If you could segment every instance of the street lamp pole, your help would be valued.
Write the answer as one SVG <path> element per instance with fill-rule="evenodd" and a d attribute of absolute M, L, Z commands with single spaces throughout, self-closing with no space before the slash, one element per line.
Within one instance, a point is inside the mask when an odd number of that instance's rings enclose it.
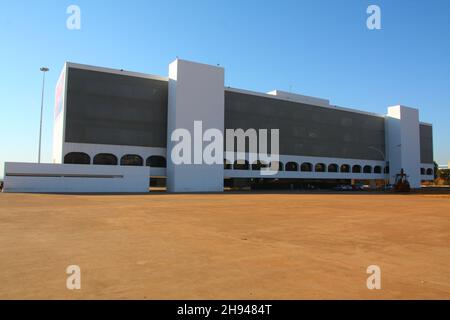
<path fill-rule="evenodd" d="M 49 70 L 49 68 L 43 67 L 39 70 L 43 73 L 42 90 L 41 101 L 40 120 L 39 139 L 38 158 L 38 163 L 42 162 L 41 161 L 41 142 L 42 132 L 43 112 L 44 97 L 45 79 L 45 75 Z"/>

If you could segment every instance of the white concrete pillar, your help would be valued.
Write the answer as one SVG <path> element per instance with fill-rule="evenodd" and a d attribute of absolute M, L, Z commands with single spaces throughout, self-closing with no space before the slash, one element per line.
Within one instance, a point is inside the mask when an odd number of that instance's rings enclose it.
<path fill-rule="evenodd" d="M 408 177 L 409 182 L 412 188 L 420 188 L 421 184 L 420 165 L 420 150 L 419 111 L 413 108 L 397 105 L 388 108 L 388 113 L 386 120 L 387 139 L 386 143 L 390 169 L 390 183 L 394 183 L 396 174 L 403 168 Z"/>
<path fill-rule="evenodd" d="M 224 69 L 219 67 L 196 63 L 177 59 L 169 65 L 169 79 L 167 153 L 167 187 L 169 192 L 223 192 L 223 164 L 194 164 L 194 156 L 198 161 L 200 153 L 206 144 L 202 141 L 202 135 L 208 129 L 219 129 L 224 136 Z M 179 143 L 171 140 L 172 133 L 176 129 L 186 129 L 191 134 L 191 164 L 175 164 L 171 156 L 173 147 Z M 194 129 L 194 121 L 202 121 L 202 133 Z"/>
<path fill-rule="evenodd" d="M 64 138 L 66 107 L 66 103 L 68 71 L 68 66 L 66 62 L 60 74 L 55 90 L 54 122 L 53 133 L 52 163 L 62 164 L 64 161 L 64 147 L 65 143 Z"/>

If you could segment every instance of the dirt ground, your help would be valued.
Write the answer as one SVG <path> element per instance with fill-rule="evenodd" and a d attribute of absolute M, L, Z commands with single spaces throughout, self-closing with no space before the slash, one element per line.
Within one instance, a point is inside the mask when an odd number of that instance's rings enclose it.
<path fill-rule="evenodd" d="M 308 194 L 284 193 L 181 195 L 156 193 L 147 195 L 50 195 L 0 194 L 0 299 L 108 299 L 381 299 L 401 298 L 450 299 L 450 195 Z M 81 290 L 67 290 L 66 285 L 66 268 L 70 265 L 79 265 L 81 269 Z M 378 265 L 381 269 L 381 290 L 368 290 L 366 285 L 368 265 Z"/>

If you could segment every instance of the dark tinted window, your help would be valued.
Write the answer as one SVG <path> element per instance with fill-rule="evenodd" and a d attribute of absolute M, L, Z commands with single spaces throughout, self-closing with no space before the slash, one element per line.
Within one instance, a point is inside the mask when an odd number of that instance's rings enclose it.
<path fill-rule="evenodd" d="M 380 160 L 383 160 L 381 155 L 370 147 L 374 147 L 381 150 L 385 149 L 384 118 L 370 115 L 310 105 L 267 97 L 234 92 L 225 90 L 225 128 L 232 129 L 280 129 L 280 154 L 291 155 Z"/>
<path fill-rule="evenodd" d="M 166 161 L 165 157 L 161 156 L 150 156 L 146 161 L 146 166 L 148 166 L 158 168 L 166 168 Z"/>
<path fill-rule="evenodd" d="M 138 155 L 125 155 L 121 158 L 120 165 L 125 166 L 143 166 L 143 158 Z"/>
<path fill-rule="evenodd" d="M 65 155 L 64 159 L 64 163 L 67 164 L 90 164 L 90 156 L 85 153 L 77 152 L 73 152 Z"/>
<path fill-rule="evenodd" d="M 421 163 L 433 164 L 433 144 L 432 127 L 427 125 L 420 125 L 420 149 Z"/>
<path fill-rule="evenodd" d="M 115 155 L 111 154 L 101 153 L 103 154 L 98 154 L 94 157 L 93 162 L 94 165 L 117 165 L 118 163 L 117 157 Z"/>
<path fill-rule="evenodd" d="M 139 146 L 152 147 L 166 147 L 168 82 L 164 81 L 100 72 L 69 68 L 68 79 L 66 129 L 66 142 Z"/>

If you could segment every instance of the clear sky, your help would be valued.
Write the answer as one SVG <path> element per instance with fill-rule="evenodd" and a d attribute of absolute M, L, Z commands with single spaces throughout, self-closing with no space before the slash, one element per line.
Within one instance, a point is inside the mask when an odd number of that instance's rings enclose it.
<path fill-rule="evenodd" d="M 153 1 L 145 0 L 109 1 L 97 0 L 49 1 L 0 0 L 0 58 L 2 69 L 0 80 L 0 176 L 3 176 L 3 161 L 37 161 L 41 83 L 40 66 L 49 66 L 45 96 L 42 160 L 51 161 L 54 91 L 58 75 L 65 61 L 75 62 L 167 76 L 169 63 L 177 57 L 225 67 L 226 85 L 263 92 L 279 89 L 330 99 L 332 104 L 385 114 L 388 106 L 398 104 L 419 108 L 421 121 L 434 123 L 435 160 L 440 164 L 446 164 L 450 156 L 450 0 L 340 0 L 302 0 L 289 1 L 217 0 Z M 367 8 L 371 3 L 381 7 L 381 30 L 369 30 L 366 26 Z M 70 30 L 66 28 L 67 8 L 72 3 L 81 8 L 81 30 Z"/>

